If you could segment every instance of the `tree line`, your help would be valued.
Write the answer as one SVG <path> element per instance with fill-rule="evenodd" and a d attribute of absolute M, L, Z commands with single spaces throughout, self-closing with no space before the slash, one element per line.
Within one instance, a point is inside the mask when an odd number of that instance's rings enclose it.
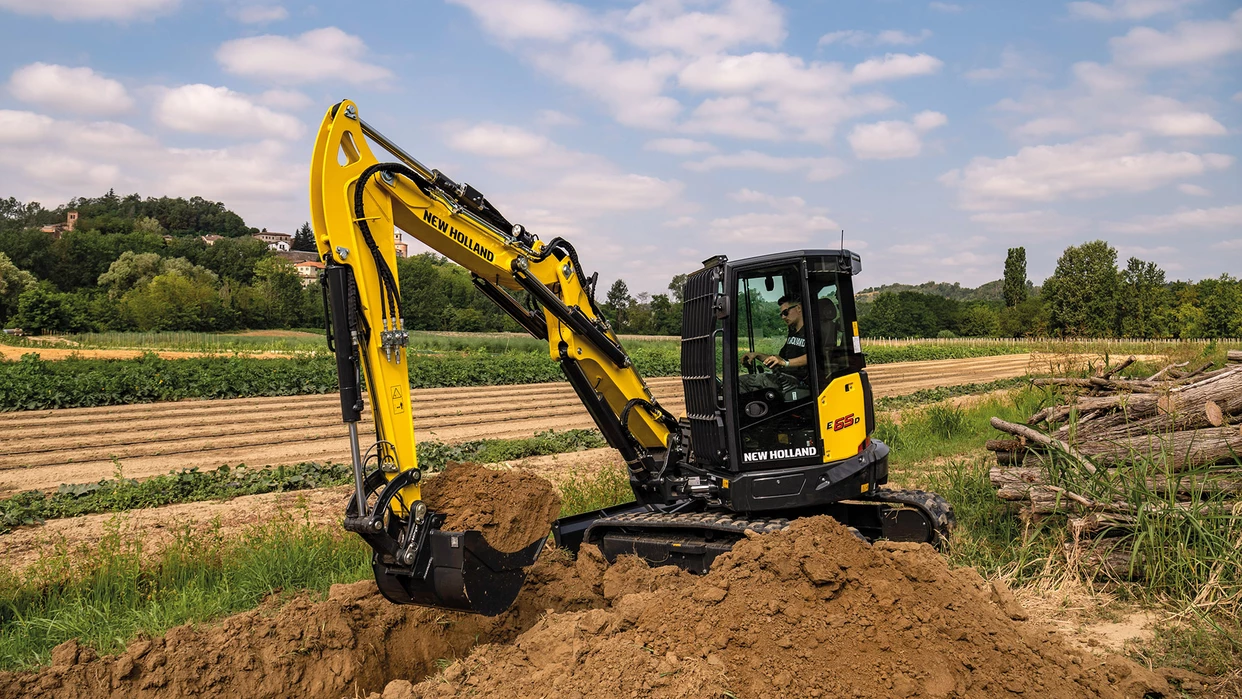
<path fill-rule="evenodd" d="M 1099 240 L 1065 248 L 1052 275 L 1037 287 L 1027 279 L 1025 248 L 1009 248 L 1002 279 L 979 288 L 980 294 L 960 293 L 954 298 L 907 290 L 859 295 L 860 332 L 868 337 L 1067 337 L 1170 338 L 1191 339 L 1242 336 L 1242 281 L 1227 274 L 1197 282 L 1167 280 L 1165 272 L 1155 263 L 1131 257 L 1119 268 L 1117 251 L 1105 241 Z"/>

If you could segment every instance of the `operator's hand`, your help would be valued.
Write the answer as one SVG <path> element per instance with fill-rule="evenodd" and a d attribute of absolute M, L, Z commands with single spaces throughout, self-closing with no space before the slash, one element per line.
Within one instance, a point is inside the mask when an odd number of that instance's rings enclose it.
<path fill-rule="evenodd" d="M 742 361 L 745 365 L 750 366 L 754 361 L 756 359 L 760 357 L 760 353 L 756 352 L 747 352 L 742 355 Z"/>
<path fill-rule="evenodd" d="M 762 362 L 771 369 L 788 366 L 788 361 L 776 355 L 768 355 Z"/>

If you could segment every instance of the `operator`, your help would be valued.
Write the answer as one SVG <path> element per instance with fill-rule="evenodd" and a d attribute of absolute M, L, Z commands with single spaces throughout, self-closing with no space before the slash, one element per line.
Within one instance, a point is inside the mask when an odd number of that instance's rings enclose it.
<path fill-rule="evenodd" d="M 779 370 L 781 374 L 802 383 L 807 378 L 807 357 L 803 310 L 801 300 L 789 295 L 779 298 L 780 314 L 788 329 L 788 338 L 777 355 L 773 355 L 756 352 L 746 352 L 742 357 L 742 362 L 749 367 L 756 359 L 772 370 Z M 788 380 L 780 381 L 770 378 L 766 375 L 745 375 L 740 377 L 742 390 L 746 391 L 767 388 L 789 389 Z"/>

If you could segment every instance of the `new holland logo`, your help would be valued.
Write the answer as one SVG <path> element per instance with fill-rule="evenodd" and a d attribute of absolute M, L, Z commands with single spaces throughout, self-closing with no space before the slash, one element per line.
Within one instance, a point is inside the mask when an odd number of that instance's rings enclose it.
<path fill-rule="evenodd" d="M 743 455 L 743 462 L 750 462 L 799 458 L 818 456 L 818 451 L 817 447 L 802 447 L 804 448 L 784 449 L 780 449 L 768 451 L 760 451 L 745 453 Z"/>
<path fill-rule="evenodd" d="M 475 254 L 490 262 L 494 262 L 494 253 L 481 245 L 465 234 L 433 214 L 428 210 L 424 210 L 423 216 L 424 222 L 435 228 L 448 236 Z"/>

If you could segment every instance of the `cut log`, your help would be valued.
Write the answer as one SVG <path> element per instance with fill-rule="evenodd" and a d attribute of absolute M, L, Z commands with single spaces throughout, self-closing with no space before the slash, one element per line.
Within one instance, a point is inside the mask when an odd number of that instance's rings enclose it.
<path fill-rule="evenodd" d="M 1188 366 L 1190 362 L 1183 362 L 1181 363 L 1176 363 L 1170 364 L 1158 371 L 1147 379 L 1149 381 L 1155 381 L 1172 370 L 1183 367 Z"/>
<path fill-rule="evenodd" d="M 1101 374 L 1101 378 L 1107 379 L 1113 375 L 1123 370 L 1136 361 L 1136 356 L 1131 355 L 1119 364 Z"/>
<path fill-rule="evenodd" d="M 1208 422 L 1213 426 L 1219 427 L 1225 424 L 1225 418 L 1222 409 L 1216 402 L 1210 400 L 1205 403 L 1205 415 Z"/>
<path fill-rule="evenodd" d="M 1076 445 L 1078 455 L 1101 467 L 1119 466 L 1139 460 L 1148 460 L 1177 471 L 1195 467 L 1234 462 L 1242 457 L 1242 432 L 1228 427 L 1211 427 L 1162 433 L 1151 433 L 1122 437 L 1115 440 L 1079 440 Z"/>
<path fill-rule="evenodd" d="M 1020 439 L 995 439 L 987 440 L 985 444 L 985 449 L 990 451 L 999 452 L 1004 452 L 1017 451 L 1024 448 L 1026 444 L 1025 440 Z"/>
<path fill-rule="evenodd" d="M 997 417 L 991 417 L 990 424 L 995 428 L 1001 431 L 1023 437 L 1032 442 L 1060 450 L 1078 462 L 1087 470 L 1092 473 L 1096 470 L 1093 464 L 1067 443 L 1050 437 L 1026 426 L 1007 422 Z"/>
<path fill-rule="evenodd" d="M 1144 487 L 1156 494 L 1165 495 L 1172 491 L 1178 494 L 1196 497 L 1222 493 L 1231 495 L 1242 493 L 1242 469 L 1221 468 L 1203 475 L 1166 477 L 1159 475 L 1144 479 Z M 1033 463 L 1039 456 L 1033 455 L 1023 465 L 1010 467 L 995 466 L 989 470 L 989 479 L 1001 499 L 1019 501 L 1028 499 L 1027 492 L 1036 487 L 1048 487 L 1046 467 Z"/>
<path fill-rule="evenodd" d="M 1142 559 L 1136 560 L 1129 542 L 1122 537 L 1065 543 L 1065 550 L 1068 561 L 1083 573 L 1099 578 L 1118 580 L 1137 580 L 1143 577 Z"/>
<path fill-rule="evenodd" d="M 1228 350 L 1227 353 L 1227 361 L 1232 362 L 1242 362 L 1242 350 Z"/>

